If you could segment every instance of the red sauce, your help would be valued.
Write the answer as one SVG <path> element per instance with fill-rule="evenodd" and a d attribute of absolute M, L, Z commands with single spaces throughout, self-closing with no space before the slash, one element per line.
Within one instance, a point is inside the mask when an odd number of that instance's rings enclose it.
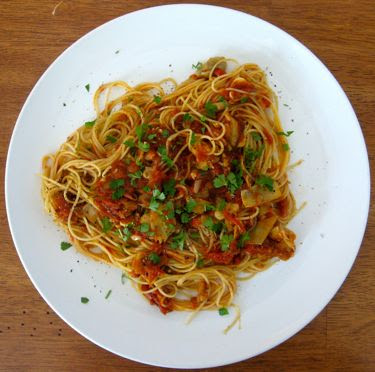
<path fill-rule="evenodd" d="M 261 258 L 268 259 L 277 257 L 283 260 L 287 260 L 294 255 L 294 251 L 288 248 L 285 244 L 269 240 L 261 245 L 249 244 L 245 246 L 244 250 L 249 253 L 253 256 Z"/>
<path fill-rule="evenodd" d="M 61 192 L 56 193 L 53 198 L 53 203 L 57 214 L 61 220 L 66 221 L 68 218 L 72 204 L 66 201 L 64 197 L 63 191 L 59 191 Z"/>
<path fill-rule="evenodd" d="M 160 310 L 163 314 L 167 314 L 169 312 L 173 310 L 173 303 L 171 299 L 169 298 L 164 297 L 157 289 L 156 291 L 149 293 L 145 293 L 144 296 L 149 299 L 150 304 L 158 306 Z M 146 285 L 142 285 L 142 290 L 146 290 L 150 289 L 150 287 Z"/>
<path fill-rule="evenodd" d="M 214 76 L 220 76 L 225 74 L 225 71 L 223 69 L 219 68 L 215 68 L 214 72 L 213 73 Z"/>

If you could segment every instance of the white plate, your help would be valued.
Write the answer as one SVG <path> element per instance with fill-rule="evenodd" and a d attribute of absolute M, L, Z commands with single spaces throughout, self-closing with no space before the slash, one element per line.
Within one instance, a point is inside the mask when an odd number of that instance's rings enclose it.
<path fill-rule="evenodd" d="M 127 358 L 158 366 L 193 368 L 223 365 L 251 357 L 267 350 L 292 336 L 314 318 L 330 300 L 345 279 L 359 249 L 367 220 L 369 201 L 369 169 L 366 149 L 359 125 L 350 103 L 334 77 L 312 53 L 292 37 L 268 23 L 243 13 L 219 7 L 195 5 L 172 5 L 141 10 L 116 19 L 92 31 L 67 49 L 45 72 L 30 94 L 19 116 L 10 144 L 6 172 L 6 198 L 8 217 L 14 241 L 23 265 L 35 286 L 46 301 L 67 323 L 84 336 L 102 347 Z M 129 282 L 121 284 L 119 271 L 81 256 L 72 249 L 62 252 L 58 246 L 66 237 L 44 212 L 40 195 L 40 179 L 41 159 L 44 154 L 55 151 L 68 135 L 84 122 L 93 118 L 92 96 L 94 91 L 101 83 L 120 78 L 134 83 L 172 76 L 180 81 L 192 73 L 191 64 L 217 54 L 232 57 L 242 62 L 252 61 L 267 70 L 270 82 L 280 97 L 280 113 L 285 129 L 296 131 L 290 138 L 293 160 L 304 159 L 303 164 L 291 172 L 291 182 L 298 204 L 307 201 L 309 205 L 290 223 L 298 236 L 297 255 L 287 262 L 281 262 L 249 282 L 241 283 L 235 302 L 240 305 L 242 313 L 242 329 L 235 328 L 225 336 L 222 332 L 234 315 L 220 317 L 217 312 L 203 312 L 188 326 L 184 324 L 187 314 L 175 312 L 164 316 L 135 292 Z M 85 305 L 80 302 L 81 295 L 88 297 L 91 301 Z M 103 298 L 110 288 L 113 292 L 107 301 Z M 91 89 L 89 93 L 84 88 L 89 82 Z"/>

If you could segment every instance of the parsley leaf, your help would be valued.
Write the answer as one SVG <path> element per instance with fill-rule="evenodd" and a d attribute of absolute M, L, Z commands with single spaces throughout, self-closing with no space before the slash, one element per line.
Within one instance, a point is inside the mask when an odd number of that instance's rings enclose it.
<path fill-rule="evenodd" d="M 132 186 L 135 186 L 135 183 L 136 179 L 140 179 L 142 176 L 142 172 L 143 171 L 139 170 L 134 173 L 130 173 L 129 176 L 131 180 L 131 182 L 130 180 Z"/>
<path fill-rule="evenodd" d="M 192 68 L 198 70 L 200 70 L 203 66 L 203 64 L 201 62 L 197 62 L 196 65 L 192 64 Z"/>
<path fill-rule="evenodd" d="M 90 128 L 94 126 L 96 122 L 96 119 L 92 121 L 88 121 L 84 123 L 85 127 Z"/>
<path fill-rule="evenodd" d="M 118 200 L 122 198 L 125 192 L 124 188 L 122 187 L 121 187 L 117 189 L 112 193 L 112 200 Z"/>
<path fill-rule="evenodd" d="M 229 314 L 228 310 L 226 309 L 228 308 L 223 307 L 218 310 L 220 316 L 224 316 Z"/>
<path fill-rule="evenodd" d="M 137 136 L 139 141 L 141 141 L 143 136 L 146 132 L 148 128 L 148 124 L 143 123 L 135 128 L 135 132 Z"/>
<path fill-rule="evenodd" d="M 205 107 L 206 115 L 211 118 L 215 118 L 216 116 L 217 110 L 218 110 L 217 106 L 210 101 L 208 101 L 207 103 L 206 101 Z"/>
<path fill-rule="evenodd" d="M 88 93 L 90 89 L 90 84 L 86 84 L 85 87 L 87 91 Z"/>
<path fill-rule="evenodd" d="M 165 200 L 166 197 L 164 193 L 157 189 L 153 190 L 153 197 L 160 200 Z"/>
<path fill-rule="evenodd" d="M 256 184 L 266 188 L 271 191 L 274 191 L 273 185 L 274 181 L 271 177 L 264 175 L 260 175 L 256 178 L 255 183 Z"/>
<path fill-rule="evenodd" d="M 147 185 L 143 187 L 143 189 L 146 193 L 147 192 L 151 191 L 151 188 Z"/>
<path fill-rule="evenodd" d="M 130 148 L 131 148 L 135 147 L 135 143 L 133 139 L 128 139 L 130 140 L 127 140 L 123 143 Z"/>
<path fill-rule="evenodd" d="M 238 244 L 237 244 L 239 248 L 243 248 L 245 244 L 246 241 L 250 239 L 250 233 L 247 231 L 241 235 L 239 239 Z"/>
<path fill-rule="evenodd" d="M 285 144 L 282 144 L 282 147 L 284 151 L 288 151 L 290 148 L 288 144 L 287 143 L 283 143 Z"/>
<path fill-rule="evenodd" d="M 196 142 L 196 137 L 195 132 L 192 132 L 191 138 L 190 141 L 190 145 L 194 145 Z"/>
<path fill-rule="evenodd" d="M 112 290 L 109 290 L 106 295 L 105 298 L 106 299 L 108 299 L 112 292 Z"/>
<path fill-rule="evenodd" d="M 193 199 L 190 199 L 186 204 L 185 209 L 188 213 L 192 213 L 194 208 L 196 207 L 198 203 Z"/>
<path fill-rule="evenodd" d="M 151 210 L 156 211 L 158 210 L 160 204 L 154 199 L 153 198 L 150 202 L 149 207 Z"/>
<path fill-rule="evenodd" d="M 113 143 L 117 142 L 117 138 L 111 135 L 108 135 L 106 138 L 106 140 L 112 143 Z"/>
<path fill-rule="evenodd" d="M 160 154 L 161 158 L 161 160 L 165 163 L 170 167 L 173 165 L 173 160 L 169 158 L 167 154 L 167 150 L 165 146 L 160 146 L 158 149 L 158 153 Z"/>
<path fill-rule="evenodd" d="M 89 300 L 87 297 L 81 297 L 81 303 L 86 304 L 90 301 Z"/>
<path fill-rule="evenodd" d="M 204 260 L 201 258 L 199 258 L 196 264 L 197 269 L 198 268 L 202 268 L 204 265 Z"/>
<path fill-rule="evenodd" d="M 213 184 L 215 188 L 219 188 L 227 185 L 227 181 L 225 175 L 223 174 L 220 175 L 214 178 L 213 183 Z"/>
<path fill-rule="evenodd" d="M 155 138 L 157 135 L 154 133 L 149 135 L 148 134 L 147 139 L 151 140 Z"/>
<path fill-rule="evenodd" d="M 71 246 L 72 248 L 72 244 L 68 242 L 63 242 L 65 241 L 61 242 L 60 247 L 62 251 L 64 251 L 70 248 Z"/>
<path fill-rule="evenodd" d="M 163 182 L 163 190 L 165 194 L 170 196 L 172 197 L 175 195 L 176 191 L 175 184 L 176 186 L 176 180 L 174 179 L 170 179 L 168 180 Z"/>
<path fill-rule="evenodd" d="M 224 199 L 220 199 L 218 203 L 217 208 L 218 211 L 222 211 L 224 210 L 226 205 L 226 201 Z"/>
<path fill-rule="evenodd" d="M 220 240 L 221 248 L 222 251 L 228 251 L 230 247 L 230 243 L 234 240 L 234 237 L 231 235 L 223 234 Z"/>
<path fill-rule="evenodd" d="M 110 188 L 113 190 L 115 190 L 120 187 L 124 185 L 124 179 L 112 179 L 109 184 Z"/>
<path fill-rule="evenodd" d="M 192 121 L 193 119 L 193 118 L 189 113 L 185 113 L 183 116 L 183 120 L 184 122 L 187 121 Z"/>
<path fill-rule="evenodd" d="M 204 220 L 203 225 L 213 232 L 218 233 L 220 232 L 223 226 L 224 225 L 220 222 L 218 223 L 214 223 L 213 218 L 209 216 Z"/>
<path fill-rule="evenodd" d="M 183 250 L 184 248 L 185 241 L 186 237 L 186 233 L 182 231 L 180 233 L 176 235 L 171 239 L 171 243 L 170 245 L 172 249 L 176 249 Z"/>
<path fill-rule="evenodd" d="M 138 143 L 138 147 L 141 151 L 145 152 L 148 152 L 150 148 L 150 144 L 146 142 L 140 142 Z"/>
<path fill-rule="evenodd" d="M 162 100 L 163 99 L 159 96 L 158 95 L 154 96 L 153 100 L 156 104 L 160 104 Z"/>
<path fill-rule="evenodd" d="M 225 108 L 229 107 L 228 106 L 228 103 L 223 96 L 220 96 L 219 98 L 219 102 L 222 102 L 223 103 Z"/>
<path fill-rule="evenodd" d="M 277 135 L 289 137 L 290 135 L 294 133 L 294 131 L 287 131 L 286 133 L 284 132 L 277 132 Z"/>
<path fill-rule="evenodd" d="M 154 264 L 159 264 L 161 260 L 160 256 L 155 252 L 151 252 L 148 257 L 150 261 Z"/>
<path fill-rule="evenodd" d="M 104 217 L 101 221 L 102 225 L 102 230 L 105 234 L 106 233 L 112 229 L 112 225 L 113 226 L 108 217 Z"/>
<path fill-rule="evenodd" d="M 242 104 L 248 102 L 248 97 L 244 97 L 240 99 L 240 103 Z"/>
<path fill-rule="evenodd" d="M 167 137 L 169 136 L 169 131 L 166 129 L 165 128 L 162 132 L 162 136 L 166 138 Z"/>
<path fill-rule="evenodd" d="M 200 121 L 204 123 L 208 120 L 207 119 L 205 116 L 201 116 Z"/>
<path fill-rule="evenodd" d="M 185 224 L 189 222 L 190 220 L 189 214 L 184 212 L 181 215 L 181 222 Z"/>
<path fill-rule="evenodd" d="M 126 241 L 130 238 L 132 234 L 131 231 L 131 225 L 127 225 L 129 226 L 124 227 L 122 231 L 123 235 L 123 240 Z"/>
<path fill-rule="evenodd" d="M 236 173 L 230 172 L 227 177 L 228 188 L 231 194 L 235 194 L 233 193 L 242 186 L 243 182 L 242 175 L 242 171 L 238 173 Z"/>
<path fill-rule="evenodd" d="M 139 227 L 139 231 L 143 233 L 147 233 L 150 229 L 150 225 L 147 223 L 142 223 Z"/>
<path fill-rule="evenodd" d="M 262 140 L 262 136 L 257 132 L 251 132 L 251 134 L 254 140 L 257 141 L 258 141 Z"/>
<path fill-rule="evenodd" d="M 251 170 L 251 169 L 254 165 L 254 163 L 257 159 L 261 157 L 262 154 L 265 147 L 263 143 L 259 148 L 258 150 L 253 150 L 249 148 L 245 148 L 244 151 L 244 160 L 246 168 Z"/>

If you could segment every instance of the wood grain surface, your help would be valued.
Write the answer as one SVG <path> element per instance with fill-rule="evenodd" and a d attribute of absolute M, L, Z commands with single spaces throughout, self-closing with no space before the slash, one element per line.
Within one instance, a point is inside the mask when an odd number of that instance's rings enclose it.
<path fill-rule="evenodd" d="M 3 179 L 8 145 L 17 116 L 28 94 L 42 73 L 60 53 L 88 31 L 120 15 L 143 8 L 172 2 L 167 1 L 123 0 L 97 0 L 63 1 L 52 15 L 53 10 L 60 0 L 0 0 L 0 98 L 2 102 L 0 112 L 0 161 L 1 165 L 0 234 L 1 247 L 0 252 L 0 370 L 33 370 L 86 371 L 95 370 L 154 371 L 163 370 L 120 358 L 96 346 L 79 335 L 63 322 L 47 305 L 30 282 L 17 256 L 6 220 Z M 374 164 L 375 144 L 375 1 L 353 0 L 255 0 L 249 1 L 224 0 L 205 2 L 241 10 L 264 19 L 287 31 L 311 49 L 335 75 L 350 99 L 358 116 L 368 147 L 370 163 Z M 365 237 L 357 259 L 345 283 L 327 307 L 302 331 L 278 347 L 252 359 L 217 369 L 221 371 L 295 371 L 314 370 L 375 371 L 375 213 L 372 207 Z M 355 201 L 355 189 L 352 194 L 347 198 Z"/>

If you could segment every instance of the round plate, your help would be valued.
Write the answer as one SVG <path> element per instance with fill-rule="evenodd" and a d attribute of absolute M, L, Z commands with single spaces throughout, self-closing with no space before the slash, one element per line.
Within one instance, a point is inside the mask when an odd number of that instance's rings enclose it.
<path fill-rule="evenodd" d="M 329 71 L 310 51 L 288 34 L 266 22 L 243 13 L 219 7 L 196 5 L 171 5 L 146 9 L 122 16 L 94 30 L 72 45 L 47 69 L 30 94 L 19 116 L 10 144 L 6 172 L 6 200 L 9 223 L 18 254 L 32 282 L 49 305 L 72 327 L 85 337 L 104 348 L 124 357 L 153 365 L 190 368 L 219 366 L 248 358 L 268 350 L 296 333 L 316 316 L 331 299 L 347 275 L 359 249 L 367 220 L 369 201 L 369 168 L 365 145 L 357 119 L 345 94 Z M 164 316 L 137 293 L 128 281 L 121 283 L 121 271 L 80 256 L 74 249 L 60 251 L 60 242 L 67 239 L 66 235 L 57 229 L 49 216 L 44 212 L 40 191 L 41 158 L 44 154 L 55 151 L 71 132 L 95 116 L 92 101 L 94 91 L 101 83 L 121 78 L 133 84 L 144 81 L 156 81 L 169 75 L 181 81 L 192 73 L 192 64 L 212 56 L 225 56 L 235 58 L 240 62 L 255 62 L 267 72 L 269 82 L 279 97 L 281 118 L 285 129 L 295 131 L 290 138 L 292 162 L 303 158 L 303 163 L 290 172 L 291 186 L 299 206 L 306 200 L 308 204 L 289 225 L 298 235 L 296 256 L 286 262 L 281 262 L 247 282 L 241 282 L 235 301 L 241 308 L 241 329 L 234 328 L 225 336 L 223 330 L 235 316 L 231 308 L 229 316 L 221 316 L 216 312 L 201 312 L 188 326 L 184 323 L 189 313 L 174 312 Z M 348 211 L 348 201 L 354 189 L 356 196 Z M 81 296 L 90 298 L 89 304 L 81 304 Z M 105 295 L 110 288 L 113 294 L 106 300 Z"/>

